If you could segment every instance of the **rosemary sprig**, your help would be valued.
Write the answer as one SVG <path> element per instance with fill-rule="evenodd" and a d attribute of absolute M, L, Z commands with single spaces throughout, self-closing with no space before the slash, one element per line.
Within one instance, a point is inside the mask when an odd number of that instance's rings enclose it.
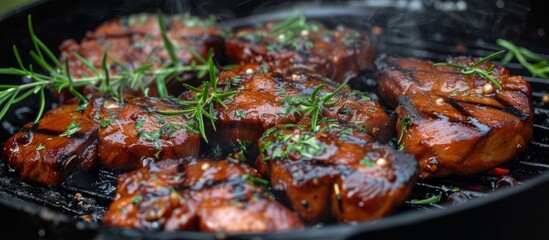
<path fill-rule="evenodd" d="M 45 74 L 36 72 L 32 64 L 25 65 L 16 46 L 12 47 L 19 67 L 0 68 L 0 74 L 21 76 L 29 78 L 33 82 L 16 85 L 0 85 L 0 120 L 4 117 L 10 107 L 34 94 L 40 94 L 39 110 L 35 122 L 40 119 L 45 109 L 45 89 L 48 88 L 60 91 L 67 89 L 76 97 L 84 103 L 88 100 L 75 89 L 90 85 L 98 86 L 96 91 L 110 93 L 116 96 L 122 96 L 128 83 L 133 88 L 138 87 L 145 96 L 148 92 L 148 88 L 144 85 L 145 79 L 152 79 L 156 84 L 160 97 L 168 97 L 166 85 L 169 81 L 176 79 L 184 72 L 195 71 L 201 76 L 209 70 L 210 66 L 204 63 L 204 58 L 196 58 L 204 64 L 197 64 L 193 61 L 190 66 L 181 66 L 177 60 L 173 45 L 167 37 L 162 13 L 158 13 L 158 20 L 165 46 L 173 63 L 160 68 L 152 70 L 152 64 L 146 64 L 130 69 L 124 63 L 105 52 L 100 69 L 96 69 L 92 62 L 73 51 L 72 55 L 87 69 L 94 74 L 91 76 L 76 78 L 71 75 L 67 60 L 62 64 L 53 53 L 34 32 L 31 15 L 28 16 L 28 28 L 34 49 L 30 51 L 30 56 Z M 117 74 L 109 74 L 110 65 L 107 60 L 108 58 L 121 69 Z M 190 52 L 195 56 L 199 54 L 194 50 Z"/>
<path fill-rule="evenodd" d="M 531 51 L 523 47 L 519 47 L 509 41 L 502 39 L 498 39 L 497 44 L 505 48 L 510 51 L 506 55 L 502 61 L 505 64 L 509 63 L 514 56 L 521 65 L 525 67 L 534 77 L 549 78 L 549 64 L 547 60 L 543 58 Z M 533 63 L 529 62 L 533 60 Z"/>
<path fill-rule="evenodd" d="M 317 129 L 317 125 L 320 114 L 324 108 L 334 106 L 340 99 L 332 100 L 332 97 L 337 94 L 340 90 L 347 85 L 343 82 L 337 89 L 330 93 L 324 96 L 319 96 L 320 91 L 326 86 L 322 84 L 315 88 L 310 97 L 304 99 L 303 101 L 299 102 L 303 111 L 306 111 L 304 116 L 311 116 L 311 130 L 316 133 Z"/>
<path fill-rule="evenodd" d="M 480 69 L 476 67 L 506 52 L 505 50 L 502 50 L 491 54 L 477 61 L 469 66 L 465 65 L 458 64 L 446 62 L 442 62 L 433 64 L 433 66 L 446 66 L 455 68 L 459 69 L 460 73 L 465 75 L 476 74 L 480 76 L 488 79 L 501 90 L 502 86 L 500 82 L 495 78 L 491 75 L 495 66 L 495 65 L 490 66 L 490 68 L 486 70 Z"/>
<path fill-rule="evenodd" d="M 218 79 L 216 76 L 216 68 L 213 62 L 213 49 L 210 49 L 208 60 L 209 74 L 209 81 L 202 81 L 202 87 L 198 88 L 185 84 L 184 86 L 195 93 L 194 99 L 190 101 L 180 101 L 180 104 L 187 107 L 186 109 L 173 111 L 167 111 L 161 110 L 157 112 L 166 115 L 171 115 L 188 114 L 189 117 L 198 123 L 198 130 L 205 142 L 208 142 L 205 129 L 204 118 L 210 119 L 213 128 L 215 132 L 215 120 L 217 119 L 213 114 L 214 106 L 218 104 L 226 108 L 226 106 L 222 99 L 236 95 L 239 91 L 238 90 L 232 91 L 219 91 L 217 87 L 218 85 Z"/>
<path fill-rule="evenodd" d="M 268 46 L 268 50 L 274 51 L 281 47 L 289 46 L 296 50 L 303 49 L 310 49 L 314 46 L 308 37 L 310 33 L 319 31 L 320 25 L 316 23 L 308 22 L 307 21 L 306 17 L 301 14 L 295 9 L 290 16 L 286 19 L 273 25 L 268 31 L 258 30 L 250 34 L 246 33 L 238 36 L 240 38 L 250 41 L 254 43 L 258 43 L 262 41 L 266 38 L 276 38 L 276 42 L 272 43 Z"/>
<path fill-rule="evenodd" d="M 274 25 L 270 30 L 269 37 L 278 37 L 278 44 L 281 46 L 290 46 L 296 49 L 310 49 L 314 46 L 312 42 L 308 41 L 305 37 L 311 32 L 315 32 L 319 30 L 319 25 L 315 23 L 307 22 L 304 15 L 299 16 L 299 12 L 294 10 L 290 16 L 285 20 Z"/>

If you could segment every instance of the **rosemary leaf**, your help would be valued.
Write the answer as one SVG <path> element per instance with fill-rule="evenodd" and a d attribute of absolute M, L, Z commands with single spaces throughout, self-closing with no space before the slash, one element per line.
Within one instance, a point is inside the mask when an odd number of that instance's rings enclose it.
<path fill-rule="evenodd" d="M 175 66 L 179 63 L 177 56 L 176 56 L 173 43 L 170 41 L 166 33 L 167 29 L 166 28 L 166 22 L 165 22 L 163 13 L 159 10 L 157 13 L 158 22 L 159 24 L 162 37 L 164 43 L 164 47 L 165 47 L 171 59 L 173 67 L 174 66 Z"/>

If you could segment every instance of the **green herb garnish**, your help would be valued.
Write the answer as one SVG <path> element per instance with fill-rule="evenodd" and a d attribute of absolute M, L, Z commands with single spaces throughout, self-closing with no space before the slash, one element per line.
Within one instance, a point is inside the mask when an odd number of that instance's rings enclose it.
<path fill-rule="evenodd" d="M 460 73 L 465 75 L 476 74 L 484 78 L 488 79 L 501 90 L 502 86 L 500 82 L 495 78 L 491 75 L 495 66 L 496 65 L 491 65 L 488 70 L 483 70 L 476 67 L 506 52 L 503 50 L 491 54 L 477 61 L 469 66 L 465 65 L 458 64 L 446 62 L 442 62 L 433 64 L 433 66 L 446 66 L 459 69 Z"/>
<path fill-rule="evenodd" d="M 368 167 L 372 167 L 374 166 L 374 162 L 368 157 L 364 157 L 361 161 L 360 159 L 360 164 L 361 164 Z"/>
<path fill-rule="evenodd" d="M 276 143 L 266 144 L 265 148 L 272 146 L 272 158 L 277 158 L 281 159 L 289 156 L 296 153 L 302 157 L 309 160 L 313 159 L 315 155 L 324 152 L 327 148 L 325 144 L 319 140 L 316 136 L 310 133 L 304 133 L 296 134 L 292 133 L 286 135 L 278 136 L 278 142 Z"/>
<path fill-rule="evenodd" d="M 549 65 L 548 60 L 543 58 L 531 51 L 523 47 L 519 47 L 515 45 L 509 41 L 502 39 L 498 39 L 497 44 L 505 48 L 510 51 L 506 55 L 502 61 L 504 65 L 505 64 L 509 63 L 514 56 L 521 65 L 525 67 L 534 77 L 549 78 Z"/>
<path fill-rule="evenodd" d="M 432 196 L 428 198 L 417 200 L 419 199 L 413 199 L 408 203 L 415 205 L 425 205 L 438 203 L 441 199 L 442 194 L 440 192 L 439 194 Z"/>
<path fill-rule="evenodd" d="M 240 91 L 226 91 L 218 90 L 217 86 L 218 84 L 218 79 L 215 75 L 217 70 L 213 62 L 213 51 L 211 48 L 208 59 L 209 73 L 209 81 L 203 81 L 201 89 L 185 84 L 187 88 L 195 93 L 194 99 L 190 101 L 180 101 L 180 105 L 187 107 L 187 109 L 179 110 L 170 110 L 166 111 L 164 110 L 158 111 L 158 113 L 168 115 L 188 114 L 189 117 L 198 123 L 198 130 L 205 142 L 208 142 L 204 122 L 204 117 L 210 120 L 213 128 L 215 132 L 215 122 L 216 118 L 213 114 L 214 106 L 218 104 L 226 108 L 226 106 L 222 99 L 236 95 Z"/>
<path fill-rule="evenodd" d="M 342 89 L 347 85 L 343 82 L 337 89 L 330 93 L 324 96 L 319 96 L 320 90 L 326 86 L 324 84 L 320 84 L 313 92 L 310 97 L 306 98 L 298 104 L 301 104 L 301 109 L 305 111 L 305 116 L 311 116 L 311 130 L 316 133 L 317 129 L 317 124 L 320 114 L 324 108 L 334 106 L 340 99 L 332 100 L 332 97 L 338 93 Z"/>
<path fill-rule="evenodd" d="M 69 137 L 73 134 L 81 130 L 81 126 L 76 122 L 74 121 L 73 120 L 69 126 L 68 125 L 66 131 L 59 135 L 59 136 L 64 137 Z"/>
<path fill-rule="evenodd" d="M 39 144 L 39 145 L 36 149 L 36 151 L 39 151 L 45 149 L 45 146 L 41 144 Z"/>
<path fill-rule="evenodd" d="M 16 85 L 0 85 L 0 120 L 4 117 L 10 107 L 34 94 L 40 94 L 38 114 L 35 119 L 35 123 L 39 121 L 45 109 L 45 89 L 49 88 L 59 91 L 66 89 L 83 103 L 87 102 L 86 98 L 75 89 L 90 85 L 98 85 L 96 91 L 110 93 L 116 96 L 123 96 L 127 83 L 133 88 L 139 88 L 146 97 L 148 90 L 144 85 L 145 79 L 153 79 L 156 84 L 160 97 L 168 97 L 166 85 L 168 82 L 178 78 L 183 72 L 194 71 L 201 73 L 208 71 L 209 66 L 205 64 L 199 65 L 193 62 L 191 66 L 181 66 L 176 57 L 173 45 L 166 36 L 166 29 L 162 13 L 158 13 L 158 19 L 165 47 L 173 63 L 154 70 L 152 69 L 153 65 L 149 63 L 129 69 L 124 63 L 105 52 L 102 59 L 102 64 L 99 71 L 90 60 L 84 58 L 74 51 L 71 56 L 76 58 L 85 68 L 91 72 L 91 76 L 76 78 L 71 76 L 67 58 L 64 63 L 60 62 L 53 53 L 34 32 L 30 14 L 28 18 L 28 28 L 34 49 L 30 51 L 30 56 L 45 74 L 37 72 L 32 64 L 25 66 L 21 58 L 17 47 L 13 46 L 14 55 L 19 67 L 0 68 L 0 74 L 20 76 L 30 78 L 32 82 Z M 115 74 L 110 74 L 111 64 L 107 63 L 109 58 L 119 69 L 119 73 Z"/>
<path fill-rule="evenodd" d="M 245 174 L 241 176 L 243 180 L 247 180 L 255 184 L 264 185 L 268 185 L 268 181 L 267 180 L 262 178 L 256 177 L 250 174 Z"/>
<path fill-rule="evenodd" d="M 401 132 L 399 138 L 397 142 L 397 144 L 401 144 L 402 139 L 409 126 L 410 125 L 412 120 L 412 116 L 407 116 L 403 118 L 402 117 L 400 121 L 401 125 Z M 403 150 L 404 146 L 402 145 L 400 145 L 399 149 L 397 150 Z"/>
<path fill-rule="evenodd" d="M 132 199 L 132 204 L 133 204 L 135 205 L 140 203 L 143 199 L 144 198 L 140 195 L 136 196 Z"/>

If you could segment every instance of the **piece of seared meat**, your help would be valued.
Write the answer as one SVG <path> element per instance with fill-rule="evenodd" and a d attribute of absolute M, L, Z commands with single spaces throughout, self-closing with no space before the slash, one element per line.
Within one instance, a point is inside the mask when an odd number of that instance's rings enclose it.
<path fill-rule="evenodd" d="M 254 28 L 250 27 L 236 30 L 234 34 L 226 40 L 225 47 L 227 58 L 232 62 L 238 64 L 256 63 L 261 64 L 268 64 L 277 68 L 299 68 L 306 69 L 311 73 L 318 73 L 337 82 L 342 82 L 356 75 L 360 69 L 371 68 L 375 57 L 375 45 L 366 33 L 342 26 L 330 29 L 316 22 L 306 21 L 304 17 L 297 17 L 293 16 L 282 22 L 262 24 Z"/>
<path fill-rule="evenodd" d="M 118 178 L 117 194 L 103 220 L 105 224 L 120 227 L 126 227 L 146 229 L 159 229 L 171 231 L 178 230 L 198 230 L 206 232 L 221 232 L 232 233 L 255 232 L 268 232 L 303 228 L 303 223 L 295 214 L 277 202 L 267 193 L 263 187 L 257 186 L 258 175 L 257 171 L 246 165 L 224 161 L 182 159 L 184 160 L 169 160 L 150 165 L 129 173 L 125 174 Z"/>
<path fill-rule="evenodd" d="M 331 119 L 337 119 L 339 123 L 345 124 L 350 123 L 366 132 L 370 135 L 377 141 L 384 143 L 388 142 L 393 135 L 394 131 L 394 125 L 390 118 L 382 107 L 378 102 L 373 100 L 366 94 L 362 92 L 354 90 L 348 87 L 344 87 L 331 99 L 337 102 L 333 106 L 325 107 L 320 116 Z M 320 96 L 326 95 L 336 90 L 339 85 L 327 79 L 316 74 L 310 74 L 300 71 L 287 72 L 287 78 L 291 86 L 301 92 L 300 100 L 292 96 L 286 97 L 286 102 L 293 104 L 297 101 L 303 101 L 303 97 L 307 98 L 311 96 L 312 92 L 321 85 L 326 85 L 320 91 Z"/>
<path fill-rule="evenodd" d="M 76 78 L 95 76 L 94 72 L 89 69 L 74 56 L 75 52 L 91 63 L 97 70 L 101 71 L 103 55 L 108 52 L 107 61 L 110 67 L 109 71 L 111 76 L 121 72 L 124 67 L 132 71 L 147 64 L 152 64 L 151 69 L 157 69 L 171 63 L 171 59 L 164 45 L 157 18 L 154 14 L 141 13 L 107 21 L 93 31 L 87 32 L 80 44 L 74 40 L 66 40 L 60 47 L 62 61 L 68 60 L 71 75 Z M 223 31 L 215 25 L 215 19 L 201 19 L 197 17 L 188 15 L 174 15 L 172 16 L 165 16 L 167 36 L 175 47 L 175 53 L 180 65 L 190 65 L 193 61 L 200 64 L 200 60 L 188 49 L 191 48 L 205 60 L 211 47 L 215 49 L 217 56 L 223 54 Z M 171 83 L 168 88 L 173 95 L 181 93 L 184 89 L 179 81 Z M 152 84 L 152 79 L 144 78 L 145 86 L 150 85 L 149 96 L 156 96 L 156 85 Z M 190 83 L 197 78 L 193 73 L 181 75 L 183 81 Z M 94 85 L 89 85 L 82 90 L 85 95 L 94 92 Z M 61 101 L 71 97 L 67 90 L 58 95 Z"/>
<path fill-rule="evenodd" d="M 261 71 L 259 65 L 252 64 L 239 67 L 220 73 L 220 87 L 229 87 L 230 90 L 238 90 L 238 93 L 225 101 L 225 106 L 217 105 L 214 112 L 216 129 L 215 131 L 209 131 L 208 137 L 211 146 L 224 148 L 230 151 L 234 149 L 245 148 L 247 157 L 251 157 L 252 163 L 258 155 L 257 146 L 257 140 L 260 138 L 264 131 L 278 124 L 291 123 L 296 123 L 300 117 L 297 113 L 288 111 L 288 107 L 284 101 L 285 97 L 300 95 L 300 92 L 290 87 L 288 83 L 281 74 L 273 72 Z"/>
<path fill-rule="evenodd" d="M 128 170 L 136 169 L 146 164 L 143 159 L 149 157 L 153 158 L 157 161 L 187 157 L 197 157 L 200 149 L 200 135 L 189 122 L 185 115 L 163 115 L 157 111 L 171 111 L 182 110 L 177 100 L 145 97 L 137 97 L 123 100 L 108 99 L 101 101 L 94 101 L 93 105 L 100 109 L 98 117 L 100 127 L 98 132 L 99 148 L 98 152 L 101 164 L 106 167 Z"/>
<path fill-rule="evenodd" d="M 242 146 L 246 148 L 247 157 L 253 161 L 258 156 L 257 141 L 266 130 L 278 124 L 296 123 L 307 113 L 303 109 L 302 103 L 311 97 L 312 91 L 321 85 L 326 85 L 320 92 L 318 96 L 324 96 L 337 89 L 338 84 L 316 74 L 311 74 L 299 71 L 272 68 L 267 65 L 259 65 L 249 64 L 220 72 L 219 77 L 220 88 L 239 91 L 238 93 L 224 102 L 226 106 L 217 105 L 214 111 L 216 131 L 209 131 L 210 144 L 214 147 L 218 146 L 240 150 Z M 336 103 L 332 106 L 326 106 L 320 114 L 320 118 L 336 119 L 341 123 L 351 123 L 364 130 L 378 141 L 387 142 L 394 131 L 394 124 L 378 102 L 372 101 L 366 94 L 345 87 L 332 98 Z"/>
<path fill-rule="evenodd" d="M 390 146 L 377 143 L 372 140 L 371 136 L 357 128 L 352 124 L 339 124 L 335 121 L 320 124 L 317 132 L 310 131 L 310 126 L 306 119 L 296 125 L 290 124 L 280 125 L 268 130 L 259 142 L 261 152 L 256 161 L 256 167 L 262 175 L 267 176 L 271 183 L 273 191 L 289 204 L 299 215 L 307 223 L 336 219 L 341 222 L 353 222 L 377 219 L 388 214 L 404 203 L 414 184 L 417 177 L 417 163 L 412 156 L 395 150 Z"/>
<path fill-rule="evenodd" d="M 20 131 L 16 133 L 4 143 L 2 155 L 9 165 L 24 179 L 46 185 L 55 185 L 61 182 L 70 170 L 74 167 L 86 171 L 94 167 L 97 160 L 97 148 L 98 142 L 97 137 L 98 123 L 92 120 L 82 111 L 77 111 L 78 103 L 73 102 L 71 103 L 63 104 L 56 108 L 46 112 L 42 119 L 36 124 L 30 123 L 24 125 Z"/>
<path fill-rule="evenodd" d="M 439 177 L 455 174 L 472 174 L 491 169 L 512 159 L 526 149 L 533 132 L 533 109 L 530 86 L 521 76 L 512 76 L 504 67 L 494 66 L 492 76 L 502 84 L 502 90 L 498 89 L 490 80 L 474 74 L 466 75 L 460 73 L 458 69 L 442 66 L 435 67 L 431 61 L 417 59 L 384 57 L 377 62 L 379 87 L 380 96 L 390 104 L 399 107 L 395 110 L 398 115 L 397 132 L 402 135 L 400 142 L 406 152 L 414 154 L 420 164 L 421 178 Z M 449 59 L 449 62 L 465 65 L 473 64 L 477 59 L 462 57 Z M 477 67 L 486 70 L 493 66 L 491 63 L 487 62 Z"/>
<path fill-rule="evenodd" d="M 48 111 L 37 124 L 28 123 L 4 144 L 3 157 L 24 179 L 47 185 L 55 185 L 60 183 L 72 167 L 79 166 L 85 171 L 89 170 L 99 163 L 104 167 L 126 170 L 132 170 L 140 167 L 147 163 L 144 159 L 150 157 L 158 161 L 175 158 L 198 156 L 200 145 L 200 139 L 199 135 L 188 122 L 186 117 L 181 115 L 166 116 L 157 112 L 162 110 L 166 111 L 181 110 L 180 105 L 175 100 L 143 97 L 126 98 L 122 101 L 118 98 L 95 96 L 85 105 L 75 100 Z"/>

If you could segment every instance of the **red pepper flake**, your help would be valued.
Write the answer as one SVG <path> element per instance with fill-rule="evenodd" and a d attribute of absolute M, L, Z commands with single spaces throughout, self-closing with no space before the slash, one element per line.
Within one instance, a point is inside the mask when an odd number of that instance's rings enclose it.
<path fill-rule="evenodd" d="M 499 176 L 508 175 L 510 171 L 508 169 L 496 167 L 497 168 L 494 168 L 488 171 L 489 174 Z"/>

